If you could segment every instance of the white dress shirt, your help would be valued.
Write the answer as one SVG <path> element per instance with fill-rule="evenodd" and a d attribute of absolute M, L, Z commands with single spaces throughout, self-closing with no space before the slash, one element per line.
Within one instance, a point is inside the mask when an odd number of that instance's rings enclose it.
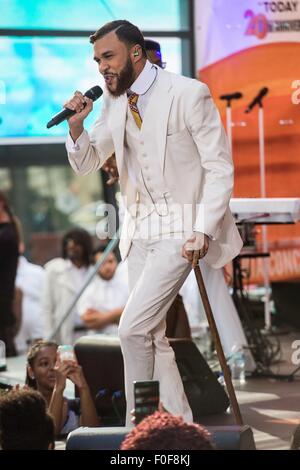
<path fill-rule="evenodd" d="M 15 341 L 18 353 L 19 354 L 27 352 L 28 348 L 27 342 L 30 341 L 43 338 L 44 333 L 43 328 L 43 312 L 41 302 L 41 296 L 45 275 L 44 269 L 40 266 L 30 263 L 24 256 L 20 256 L 17 270 L 17 274 L 15 284 L 21 290 L 23 295 L 22 300 L 22 314 L 20 330 L 16 336 Z"/>
<path fill-rule="evenodd" d="M 120 263 L 112 279 L 106 280 L 97 275 L 93 279 L 90 284 L 82 295 L 78 302 L 78 310 L 80 315 L 82 315 L 90 308 L 97 310 L 100 312 L 107 312 L 115 309 L 124 307 L 129 297 L 127 273 L 127 267 L 124 263 Z M 111 324 L 98 331 L 90 330 L 89 334 L 98 333 L 117 336 L 118 334 L 118 324 Z"/>
<path fill-rule="evenodd" d="M 137 107 L 140 115 L 143 120 L 146 108 L 153 90 L 152 84 L 154 84 L 157 74 L 157 66 L 153 65 L 147 60 L 145 65 L 142 71 L 130 88 L 127 92 L 127 94 L 134 93 L 138 94 L 139 96 L 137 103 Z"/>

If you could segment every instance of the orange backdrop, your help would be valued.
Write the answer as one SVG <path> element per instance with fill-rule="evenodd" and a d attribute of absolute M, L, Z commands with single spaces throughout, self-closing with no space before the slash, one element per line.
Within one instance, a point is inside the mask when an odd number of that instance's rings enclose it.
<path fill-rule="evenodd" d="M 296 91 L 292 87 L 293 82 L 300 79 L 300 42 L 285 42 L 260 45 L 240 51 L 201 69 L 198 77 L 208 85 L 219 109 L 225 126 L 226 124 L 226 103 L 218 98 L 221 94 L 237 91 L 243 92 L 243 99 L 232 101 L 233 139 L 233 156 L 235 167 L 235 180 L 234 197 L 260 197 L 259 151 L 258 134 L 258 106 L 249 115 L 243 112 L 261 87 L 269 87 L 269 93 L 264 99 L 266 182 L 267 197 L 300 197 L 300 105 L 292 104 L 292 94 Z M 269 226 L 268 233 L 271 253 L 270 268 L 272 280 L 300 278 L 300 224 Z M 252 273 L 251 282 L 258 282 L 262 281 L 261 270 L 261 258 L 252 262 Z"/>

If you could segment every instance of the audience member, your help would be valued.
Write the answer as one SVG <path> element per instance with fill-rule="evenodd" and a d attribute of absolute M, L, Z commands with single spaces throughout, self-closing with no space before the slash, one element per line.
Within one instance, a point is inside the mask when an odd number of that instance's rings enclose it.
<path fill-rule="evenodd" d="M 43 311 L 41 305 L 41 294 L 43 287 L 45 276 L 45 272 L 42 267 L 29 262 L 22 254 L 19 258 L 16 281 L 15 283 L 17 288 L 21 291 L 22 295 L 21 312 L 20 327 L 15 338 L 15 342 L 18 354 L 23 354 L 27 352 L 29 344 L 30 344 L 39 339 L 42 339 L 44 335 L 43 326 Z M 20 250 L 20 254 L 24 252 L 24 247 L 21 243 Z"/>
<path fill-rule="evenodd" d="M 51 260 L 45 266 L 45 282 L 42 299 L 42 305 L 45 322 L 45 337 L 49 338 L 65 314 L 71 303 L 74 298 L 84 284 L 91 271 L 92 239 L 88 232 L 80 228 L 74 228 L 65 234 L 62 241 L 62 257 Z M 55 337 L 56 341 L 61 344 L 72 344 L 76 338 L 76 331 L 82 332 L 85 328 L 80 317 L 76 305 L 72 312 L 62 325 L 59 331 Z"/>
<path fill-rule="evenodd" d="M 118 326 L 119 320 L 129 295 L 128 288 L 128 282 L 124 273 L 123 264 L 118 264 L 115 254 L 111 252 L 99 269 L 98 274 L 93 279 L 90 284 L 82 295 L 78 302 L 78 310 L 84 323 L 87 328 L 95 333 L 99 333 L 109 335 L 118 335 Z M 94 261 L 97 262 L 102 255 L 105 248 L 101 246 L 94 251 Z"/>
<path fill-rule="evenodd" d="M 166 67 L 166 63 L 162 61 L 161 47 L 159 43 L 156 41 L 149 39 L 145 39 L 145 47 L 147 55 L 147 58 L 151 63 L 156 65 L 163 69 Z"/>
<path fill-rule="evenodd" d="M 198 424 L 185 422 L 182 417 L 172 415 L 166 412 L 156 411 L 155 413 L 147 417 L 136 426 L 127 435 L 121 445 L 120 450 L 214 450 L 215 448 L 210 439 L 210 435 L 207 430 Z"/>
<path fill-rule="evenodd" d="M 38 390 L 46 400 L 49 413 L 54 417 L 55 431 L 55 436 L 64 436 L 73 430 L 80 426 L 94 427 L 99 426 L 99 421 L 89 387 L 86 381 L 81 367 L 74 361 L 60 361 L 57 354 L 57 344 L 53 342 L 39 341 L 32 346 L 27 355 L 27 372 L 26 383 L 30 387 Z M 66 378 L 71 380 L 77 388 L 79 393 L 79 399 L 70 400 L 63 396 L 66 385 Z"/>
<path fill-rule="evenodd" d="M 3 450 L 49 450 L 54 449 L 54 425 L 52 417 L 48 414 L 46 402 L 40 393 L 34 390 L 25 389 L 19 390 L 11 390 L 0 396 L 0 448 Z"/>
<path fill-rule="evenodd" d="M 19 241 L 19 234 L 15 216 L 13 214 L 4 193 L 0 191 L 0 339 L 3 340 L 6 346 L 6 356 L 13 356 L 17 355 L 14 343 L 14 328 L 16 321 L 13 309 L 13 305 L 15 293 L 15 280 L 19 253 L 18 249 Z"/>

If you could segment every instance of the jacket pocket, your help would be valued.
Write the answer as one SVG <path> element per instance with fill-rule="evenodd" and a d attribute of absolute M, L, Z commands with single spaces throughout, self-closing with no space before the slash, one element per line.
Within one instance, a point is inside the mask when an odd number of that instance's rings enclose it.
<path fill-rule="evenodd" d="M 172 133 L 171 132 L 167 134 L 167 142 L 176 142 L 183 139 L 190 139 L 191 137 L 190 133 L 189 132 L 185 127 L 184 129 L 178 132 Z"/>

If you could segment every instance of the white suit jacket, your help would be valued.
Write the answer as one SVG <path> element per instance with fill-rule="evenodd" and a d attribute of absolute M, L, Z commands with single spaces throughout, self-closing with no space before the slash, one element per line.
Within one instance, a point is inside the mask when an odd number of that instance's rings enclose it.
<path fill-rule="evenodd" d="M 158 69 L 155 87 L 149 100 L 144 116 L 140 136 L 141 151 L 146 152 L 150 155 L 158 155 L 165 186 L 171 194 L 175 203 L 191 206 L 193 229 L 207 234 L 212 238 L 205 261 L 213 267 L 218 268 L 223 266 L 238 254 L 243 245 L 229 208 L 229 202 L 233 185 L 233 166 L 226 136 L 217 110 L 212 100 L 208 87 L 197 80 L 188 78 Z M 75 172 L 86 175 L 99 169 L 110 155 L 115 151 L 120 179 L 120 189 L 127 208 L 124 220 L 120 244 L 120 251 L 123 259 L 127 256 L 135 228 L 136 190 L 129 177 L 124 159 L 124 136 L 128 103 L 126 94 L 116 98 L 111 98 L 106 91 L 104 95 L 104 104 L 102 113 L 89 135 L 86 131 L 78 138 L 73 151 L 67 153 L 70 163 Z"/>

